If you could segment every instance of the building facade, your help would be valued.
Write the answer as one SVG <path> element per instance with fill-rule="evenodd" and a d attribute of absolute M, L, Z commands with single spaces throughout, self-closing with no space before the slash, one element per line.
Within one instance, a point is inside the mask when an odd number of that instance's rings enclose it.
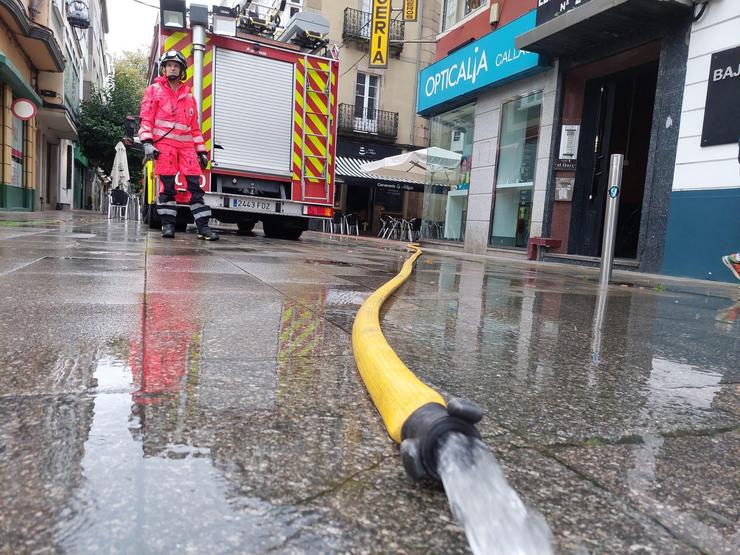
<path fill-rule="evenodd" d="M 417 110 L 430 119 L 430 146 L 437 148 L 455 162 L 444 169 L 431 165 L 423 200 L 422 238 L 428 241 L 444 241 L 474 253 L 484 253 L 490 248 L 525 249 L 530 235 L 539 236 L 542 230 L 546 182 L 557 86 L 557 65 L 544 57 L 515 48 L 515 38 L 536 26 L 536 0 L 516 2 L 460 2 L 444 0 L 441 31 L 437 38 L 436 62 L 422 71 L 418 85 Z"/>
<path fill-rule="evenodd" d="M 732 0 L 712 0 L 692 24 L 681 114 L 675 169 L 669 203 L 668 224 L 662 270 L 666 274 L 730 281 L 734 278 L 720 263 L 721 255 L 740 251 L 740 166 L 739 162 L 740 112 L 737 108 L 740 97 L 740 3 Z"/>
<path fill-rule="evenodd" d="M 83 92 L 83 82 L 92 58 L 96 60 L 96 68 L 106 68 L 104 45 L 100 40 L 93 52 L 88 45 L 95 31 L 89 28 L 91 12 L 93 17 L 93 28 L 107 33 L 106 1 L 78 2 L 71 0 L 1 0 L 0 5 L 0 26 L 5 31 L 0 38 L 0 53 L 4 61 L 0 78 L 3 90 L 3 176 L 0 185 L 0 210 L 35 210 L 83 207 L 82 188 L 85 161 L 77 146 L 76 121 Z M 35 107 L 26 114 L 19 113 L 12 107 L 19 102 Z"/>
<path fill-rule="evenodd" d="M 336 210 L 343 214 L 354 214 L 359 218 L 361 232 L 377 234 L 380 226 L 380 217 L 417 218 L 422 215 L 423 179 L 398 180 L 379 178 L 362 171 L 361 164 L 428 145 L 429 123 L 415 112 L 414 101 L 419 71 L 433 61 L 435 53 L 434 37 L 439 26 L 440 4 L 435 0 L 419 0 L 417 22 L 403 22 L 400 12 L 393 12 L 389 36 L 391 41 L 389 61 L 387 69 L 371 69 L 368 65 L 372 0 L 302 0 L 291 0 L 286 9 L 302 9 L 320 12 L 330 23 L 329 39 L 341 61 L 338 92 L 339 100 L 336 178 L 337 182 Z"/>

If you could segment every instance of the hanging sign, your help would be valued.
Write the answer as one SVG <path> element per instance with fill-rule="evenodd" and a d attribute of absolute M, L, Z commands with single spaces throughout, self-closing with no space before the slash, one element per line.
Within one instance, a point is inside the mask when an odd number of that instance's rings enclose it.
<path fill-rule="evenodd" d="M 567 12 L 584 4 L 591 0 L 537 0 L 537 25 L 540 25 L 562 15 Z"/>
<path fill-rule="evenodd" d="M 12 113 L 19 119 L 24 120 L 30 120 L 36 115 L 37 111 L 36 105 L 31 100 L 24 98 L 18 98 L 12 103 L 11 108 Z"/>
<path fill-rule="evenodd" d="M 701 141 L 701 147 L 734 143 L 740 139 L 740 110 L 738 110 L 737 101 L 740 96 L 740 46 L 727 50 L 714 53 L 711 59 Z"/>
<path fill-rule="evenodd" d="M 406 21 L 413 22 L 417 21 L 417 12 L 418 0 L 404 0 L 403 13 L 403 20 Z"/>
<path fill-rule="evenodd" d="M 543 67 L 538 54 L 516 49 L 515 44 L 516 37 L 535 28 L 536 11 L 532 10 L 514 21 L 455 51 L 451 54 L 426 68 L 420 74 L 417 95 L 417 113 L 425 116 L 441 112 L 449 105 L 474 96 L 480 90 L 525 76 Z"/>
<path fill-rule="evenodd" d="M 369 68 L 386 68 L 388 61 L 390 22 L 391 8 L 391 0 L 373 0 L 372 7 L 370 59 Z"/>

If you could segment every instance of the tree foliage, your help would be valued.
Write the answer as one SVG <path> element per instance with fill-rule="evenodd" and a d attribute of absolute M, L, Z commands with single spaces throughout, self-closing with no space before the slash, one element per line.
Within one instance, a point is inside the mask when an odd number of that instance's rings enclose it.
<path fill-rule="evenodd" d="M 105 87 L 94 89 L 90 99 L 81 103 L 81 107 L 78 132 L 82 149 L 93 165 L 101 167 L 106 173 L 110 174 L 115 156 L 115 147 L 118 142 L 123 140 L 123 125 L 128 115 L 138 116 L 141 99 L 147 84 L 148 57 L 144 50 L 122 53 L 114 62 L 115 73 Z M 132 184 L 139 184 L 143 152 L 137 147 L 128 147 L 127 152 Z"/>

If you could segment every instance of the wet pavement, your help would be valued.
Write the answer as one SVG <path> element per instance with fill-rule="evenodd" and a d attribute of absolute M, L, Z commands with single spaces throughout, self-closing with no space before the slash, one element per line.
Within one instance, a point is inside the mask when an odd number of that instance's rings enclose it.
<path fill-rule="evenodd" d="M 192 232 L 167 242 L 133 222 L 110 222 L 91 213 L 0 214 L 0 552 L 139 553 L 469 553 L 464 534 L 451 518 L 443 490 L 410 482 L 357 373 L 349 337 L 356 310 L 372 291 L 397 273 L 406 255 L 399 245 L 307 234 L 298 243 L 225 233 L 218 243 L 199 244 Z M 480 430 L 517 492 L 548 519 L 560 553 L 740 553 L 740 363 L 740 287 L 617 274 L 619 284 L 600 297 L 592 270 L 505 260 L 469 260 L 427 251 L 407 284 L 386 304 L 382 324 L 387 338 L 411 370 L 446 397 L 463 396 L 486 408 Z"/>

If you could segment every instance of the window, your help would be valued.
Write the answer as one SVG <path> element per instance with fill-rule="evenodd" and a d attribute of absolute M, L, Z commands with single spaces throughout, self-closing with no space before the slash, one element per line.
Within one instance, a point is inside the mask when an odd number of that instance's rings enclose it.
<path fill-rule="evenodd" d="M 442 31 L 446 30 L 453 26 L 464 18 L 473 11 L 488 3 L 487 0 L 444 0 L 443 22 Z"/>
<path fill-rule="evenodd" d="M 422 219 L 421 233 L 423 238 L 460 241 L 464 239 L 467 214 L 474 124 L 474 104 L 470 104 L 436 116 L 431 119 L 430 135 L 430 147 L 434 149 L 434 158 L 429 160 L 427 167 Z"/>
<path fill-rule="evenodd" d="M 529 236 L 533 186 L 537 155 L 542 99 L 542 92 L 537 92 L 503 105 L 493 212 L 490 241 L 491 246 L 517 247 L 521 248 L 526 247 Z"/>
<path fill-rule="evenodd" d="M 379 85 L 380 77 L 359 72 L 357 74 L 355 101 L 355 131 L 371 133 L 377 133 L 377 113 L 379 90 Z"/>
<path fill-rule="evenodd" d="M 24 150 L 25 128 L 25 122 L 12 114 L 12 147 L 11 151 L 12 167 L 12 185 L 18 187 L 24 187 Z"/>
<path fill-rule="evenodd" d="M 66 170 L 66 189 L 72 189 L 74 176 L 73 172 L 74 168 L 74 149 L 72 145 L 67 145 Z"/>
<path fill-rule="evenodd" d="M 280 15 L 281 19 L 281 25 L 284 29 L 287 26 L 292 17 L 301 11 L 303 6 L 303 0 L 287 0 L 285 8 Z"/>

